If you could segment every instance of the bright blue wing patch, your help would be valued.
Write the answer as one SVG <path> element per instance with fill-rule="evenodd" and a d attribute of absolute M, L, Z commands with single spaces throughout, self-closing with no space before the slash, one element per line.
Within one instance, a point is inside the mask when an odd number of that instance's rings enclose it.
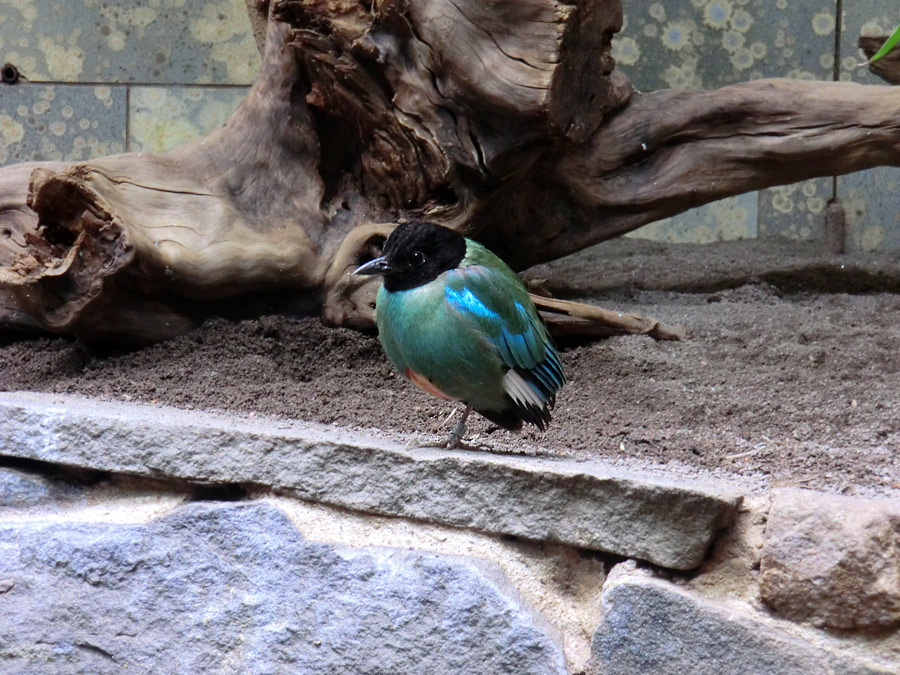
<path fill-rule="evenodd" d="M 459 310 L 470 313 L 481 318 L 490 319 L 500 319 L 499 315 L 490 309 L 468 288 L 456 290 L 448 286 L 445 289 L 445 297 L 453 306 Z"/>

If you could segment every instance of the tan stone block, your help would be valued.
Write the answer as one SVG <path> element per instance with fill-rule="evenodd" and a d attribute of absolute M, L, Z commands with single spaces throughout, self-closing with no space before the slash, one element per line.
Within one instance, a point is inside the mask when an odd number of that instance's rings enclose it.
<path fill-rule="evenodd" d="M 817 626 L 845 630 L 882 630 L 900 625 L 900 504 L 891 500 L 850 498 L 799 490 L 784 490 L 774 494 L 761 559 L 761 590 L 763 601 L 782 616 L 799 621 L 808 621 Z"/>

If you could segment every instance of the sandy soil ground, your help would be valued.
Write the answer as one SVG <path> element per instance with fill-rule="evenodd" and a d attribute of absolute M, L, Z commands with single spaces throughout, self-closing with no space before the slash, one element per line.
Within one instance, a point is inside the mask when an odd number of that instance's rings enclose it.
<path fill-rule="evenodd" d="M 657 342 L 645 337 L 614 337 L 591 344 L 563 346 L 563 359 L 570 381 L 559 397 L 550 431 L 511 434 L 473 417 L 469 441 L 499 452 L 558 455 L 655 466 L 674 474 L 709 473 L 739 478 L 752 485 L 797 485 L 853 494 L 900 493 L 900 264 L 896 255 L 819 256 L 814 246 L 749 242 L 697 245 L 664 245 L 628 239 L 611 242 L 525 273 L 559 296 L 584 300 L 612 309 L 646 314 L 687 327 L 688 338 L 681 342 Z M 445 419 L 457 406 L 431 398 L 394 374 L 374 337 L 322 326 L 316 318 L 265 316 L 250 320 L 211 319 L 195 332 L 165 343 L 133 351 L 97 352 L 69 339 L 5 337 L 0 344 L 0 389 L 82 393 L 101 398 L 143 401 L 189 408 L 222 410 L 241 415 L 270 415 L 346 425 L 422 443 L 443 440 L 454 422 Z"/>

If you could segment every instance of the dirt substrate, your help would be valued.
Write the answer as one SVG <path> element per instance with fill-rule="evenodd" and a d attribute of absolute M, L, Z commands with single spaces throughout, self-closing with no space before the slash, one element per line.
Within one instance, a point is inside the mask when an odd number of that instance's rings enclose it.
<path fill-rule="evenodd" d="M 617 337 L 586 345 L 563 347 L 563 361 L 571 381 L 560 394 L 550 431 L 513 435 L 480 420 L 470 423 L 470 441 L 498 452 L 555 454 L 661 467 L 676 474 L 707 473 L 737 477 L 752 486 L 796 485 L 854 494 L 900 493 L 900 266 L 896 254 L 820 256 L 812 246 L 748 242 L 708 245 L 664 245 L 620 239 L 525 274 L 560 296 L 586 300 L 610 309 L 646 314 L 687 328 L 689 338 L 682 342 L 657 342 L 645 337 Z M 445 419 L 456 406 L 429 397 L 393 374 L 374 337 L 322 326 L 316 318 L 268 316 L 239 322 L 213 318 L 192 333 L 169 342 L 130 352 L 98 353 L 66 338 L 6 338 L 0 346 L 0 389 L 80 393 L 96 397 L 228 411 L 237 415 L 270 415 L 348 425 L 423 443 L 444 439 L 452 424 Z"/>

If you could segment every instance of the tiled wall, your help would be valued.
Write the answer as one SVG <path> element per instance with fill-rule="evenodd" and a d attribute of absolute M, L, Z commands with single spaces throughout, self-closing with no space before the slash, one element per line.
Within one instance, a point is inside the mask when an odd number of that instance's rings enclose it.
<path fill-rule="evenodd" d="M 900 250 L 900 168 L 884 167 L 841 177 L 837 178 L 837 194 L 843 203 L 847 214 L 848 247 L 860 250 Z M 867 68 L 856 68 L 856 61 L 864 59 L 855 45 L 859 35 L 888 35 L 900 22 L 900 3 L 896 0 L 855 0 L 843 2 L 843 23 L 839 79 L 872 84 L 884 84 L 884 82 L 870 73 Z"/>
<path fill-rule="evenodd" d="M 0 87 L 0 164 L 39 159 L 81 159 L 124 151 L 165 150 L 221 125 L 238 105 L 259 69 L 260 61 L 243 0 L 0 0 L 0 62 L 14 63 L 29 79 L 29 83 Z M 834 78 L 836 54 L 839 78 L 881 83 L 864 69 L 857 69 L 859 31 L 887 35 L 900 20 L 900 4 L 895 0 L 858 0 L 844 3 L 840 45 L 836 45 L 837 0 L 623 0 L 627 14 L 624 28 L 614 44 L 619 66 L 642 91 L 666 87 L 709 88 L 769 76 L 827 80 Z M 821 238 L 826 203 L 833 193 L 834 181 L 826 178 L 733 197 L 645 227 L 632 235 L 665 240 L 702 242 L 753 237 Z M 900 209 L 895 206 L 900 169 L 884 168 L 837 179 L 837 192 L 847 208 L 849 247 L 859 249 L 900 249 Z"/>
<path fill-rule="evenodd" d="M 895 0 L 856 0 L 843 3 L 840 40 L 836 45 L 837 0 L 625 0 L 626 23 L 613 48 L 620 68 L 628 74 L 638 89 L 647 91 L 666 87 L 711 88 L 764 77 L 784 77 L 815 80 L 834 80 L 836 59 L 840 79 L 885 84 L 856 65 L 865 59 L 855 45 L 862 29 L 869 34 L 888 35 L 900 21 L 900 4 Z M 641 228 L 630 236 L 673 241 L 710 241 L 739 238 L 768 237 L 808 240 L 822 238 L 825 206 L 834 193 L 834 181 L 828 177 L 732 197 Z M 849 249 L 900 249 L 900 204 L 897 196 L 900 168 L 883 168 L 837 179 L 837 193 L 847 210 Z"/>
<path fill-rule="evenodd" d="M 28 80 L 13 86 L 0 84 L 0 164 L 34 160 L 78 160 L 127 151 L 163 151 L 221 125 L 242 100 L 261 65 L 243 0 L 0 0 L 0 63 L 13 63 Z"/>

